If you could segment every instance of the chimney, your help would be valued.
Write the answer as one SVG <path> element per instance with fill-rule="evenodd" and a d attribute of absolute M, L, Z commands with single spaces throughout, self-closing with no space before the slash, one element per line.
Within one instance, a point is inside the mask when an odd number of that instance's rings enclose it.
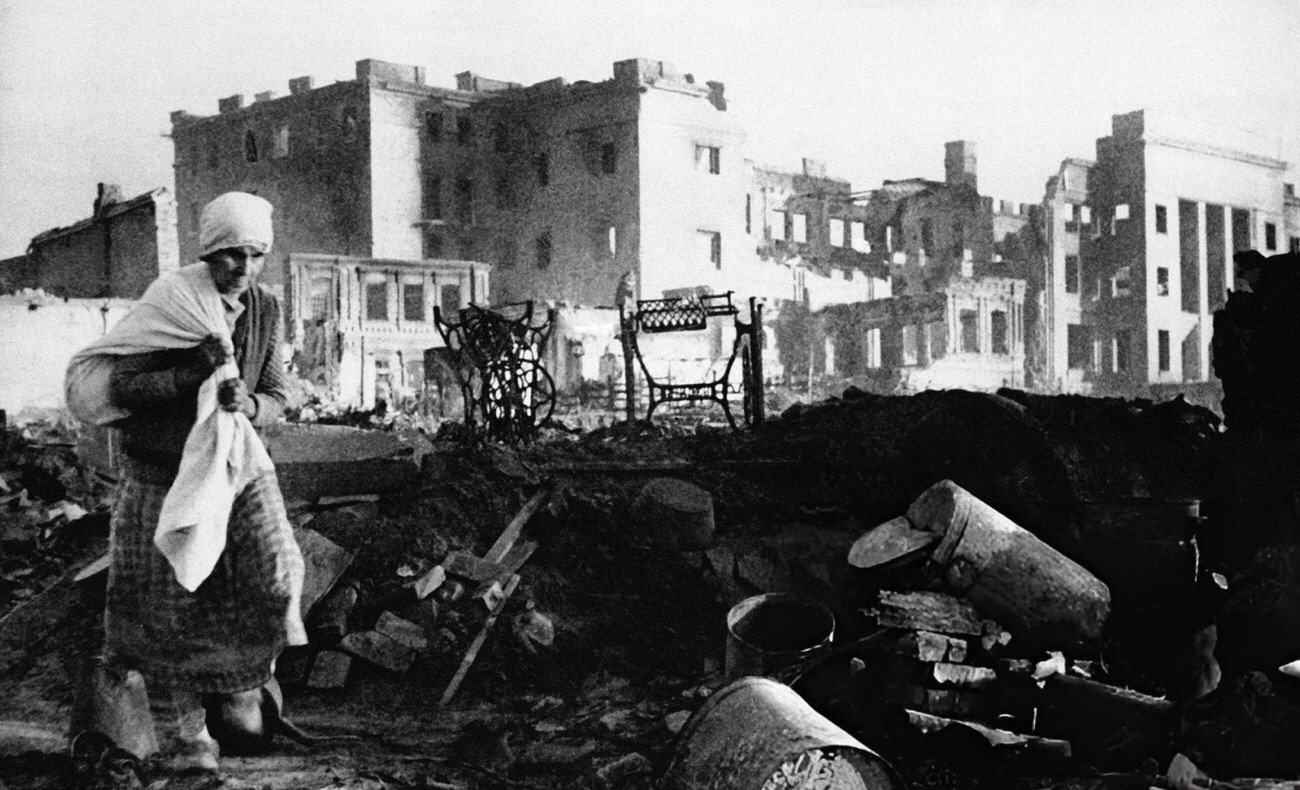
<path fill-rule="evenodd" d="M 1001 200 L 999 206 L 1000 204 L 999 212 L 1003 214 L 1010 215 L 1016 213 L 1014 202 L 1007 200 Z"/>
<path fill-rule="evenodd" d="M 265 91 L 255 94 L 254 102 L 257 103 L 269 101 L 275 98 L 276 95 L 274 91 Z"/>
<path fill-rule="evenodd" d="M 1031 212 L 1031 204 L 1025 203 L 1021 203 L 1019 206 L 1019 213 L 1028 216 Z"/>
<path fill-rule="evenodd" d="M 100 182 L 97 186 L 97 196 L 94 202 L 93 209 L 93 216 L 98 217 L 106 209 L 112 205 L 122 201 L 121 187 L 117 184 L 107 183 Z"/>
<path fill-rule="evenodd" d="M 1284 197 L 1291 198 L 1295 197 L 1295 185 L 1292 183 L 1286 183 L 1283 185 L 1284 189 Z"/>
<path fill-rule="evenodd" d="M 973 190 L 977 190 L 976 149 L 975 141 L 960 140 L 945 143 L 945 165 L 946 183 L 953 186 L 960 185 L 967 185 Z"/>
<path fill-rule="evenodd" d="M 822 178 L 826 177 L 826 165 L 825 161 L 808 158 L 802 158 L 802 170 L 804 175 L 809 177 Z"/>
<path fill-rule="evenodd" d="M 312 76 L 304 76 L 296 78 L 289 79 L 289 89 L 290 95 L 296 95 L 308 92 L 312 90 L 314 86 L 314 81 Z"/>
<path fill-rule="evenodd" d="M 244 96 L 241 94 L 236 94 L 223 99 L 219 99 L 218 103 L 219 113 L 224 114 L 237 111 L 243 108 L 244 104 Z"/>
<path fill-rule="evenodd" d="M 727 103 L 724 96 L 725 84 L 717 81 L 707 81 L 706 84 L 709 90 L 708 97 L 708 101 L 719 111 L 727 111 Z"/>

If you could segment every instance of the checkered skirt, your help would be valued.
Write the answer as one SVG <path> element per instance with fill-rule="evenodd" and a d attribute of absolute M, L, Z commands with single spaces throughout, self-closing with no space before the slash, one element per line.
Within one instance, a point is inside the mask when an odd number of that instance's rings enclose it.
<path fill-rule="evenodd" d="M 229 693 L 258 687 L 270 678 L 272 662 L 285 645 L 285 616 L 294 584 L 300 585 L 305 567 L 288 519 L 274 471 L 258 477 L 236 496 L 229 522 L 227 544 L 212 574 L 192 594 L 176 582 L 170 564 L 152 542 L 163 501 L 172 483 L 172 474 L 128 461 L 118 486 L 111 527 L 111 558 L 105 619 L 107 659 L 116 665 L 138 669 L 151 683 L 201 693 Z"/>

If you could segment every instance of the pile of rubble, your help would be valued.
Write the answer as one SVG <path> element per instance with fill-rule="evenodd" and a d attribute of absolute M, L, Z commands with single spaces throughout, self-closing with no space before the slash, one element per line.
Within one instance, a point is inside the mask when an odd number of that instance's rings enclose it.
<path fill-rule="evenodd" d="M 1300 714 L 1288 683 L 1270 670 L 1228 671 L 1215 689 L 1213 625 L 1221 606 L 1264 606 L 1286 562 L 1225 578 L 1212 573 L 1195 542 L 1217 434 L 1214 416 L 1187 404 L 943 392 L 888 398 L 853 391 L 825 404 L 795 407 L 752 431 L 666 432 L 655 425 L 623 423 L 588 432 L 551 430 L 522 450 L 341 426 L 287 424 L 266 436 L 309 567 L 310 647 L 286 653 L 278 668 L 295 722 L 312 734 L 361 736 L 310 747 L 343 760 L 412 766 L 385 778 L 385 787 L 645 787 L 680 764 L 714 697 L 731 688 L 729 613 L 760 596 L 789 595 L 832 612 L 835 624 L 787 664 L 758 671 L 783 681 L 830 723 L 892 765 L 912 787 L 1146 787 L 1170 784 L 1170 765 L 1199 765 L 1217 776 L 1281 775 L 1300 768 L 1285 748 L 1262 751 L 1253 745 L 1300 732 Z M 2 513 L 25 537 L 5 543 L 0 636 L 14 651 L 0 676 L 0 693 L 27 694 L 30 716 L 67 709 L 75 681 L 57 673 L 62 639 L 91 651 L 97 621 L 70 579 L 105 548 L 107 492 L 67 437 L 24 437 L 11 430 L 0 471 L 11 490 Z M 773 756 L 777 770 L 832 764 L 834 751 Z M 62 602 L 71 614 L 42 620 L 40 640 L 15 625 Z M 265 763 L 233 764 L 247 776 L 266 780 Z M 40 676 L 37 693 L 20 692 Z"/>

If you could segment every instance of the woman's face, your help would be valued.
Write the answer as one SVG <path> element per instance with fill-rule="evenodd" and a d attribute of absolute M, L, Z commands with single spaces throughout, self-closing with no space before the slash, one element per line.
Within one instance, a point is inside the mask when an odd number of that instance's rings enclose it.
<path fill-rule="evenodd" d="M 212 253 L 206 259 L 207 263 L 217 290 L 224 295 L 238 296 L 243 294 L 262 271 L 265 261 L 265 254 L 254 247 L 242 246 L 222 249 Z"/>

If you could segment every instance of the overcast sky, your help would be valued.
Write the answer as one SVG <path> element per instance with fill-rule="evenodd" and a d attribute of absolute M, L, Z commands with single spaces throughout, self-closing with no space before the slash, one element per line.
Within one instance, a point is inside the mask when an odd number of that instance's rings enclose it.
<path fill-rule="evenodd" d="M 607 79 L 616 60 L 639 57 L 670 61 L 699 79 L 724 81 L 730 108 L 749 130 L 749 156 L 767 164 L 796 170 L 803 155 L 826 161 L 830 172 L 865 190 L 888 178 L 943 177 L 943 142 L 959 138 L 977 141 L 981 192 L 1017 202 L 1040 201 L 1045 180 L 1066 156 L 1093 157 L 1095 139 L 1109 132 L 1111 114 L 1154 107 L 1263 132 L 1277 141 L 1270 153 L 1300 163 L 1299 0 L 1171 0 L 1058 2 L 1039 0 L 461 0 L 0 0 L 0 258 L 22 253 L 33 235 L 89 216 L 97 181 L 120 183 L 128 197 L 172 182 L 168 116 L 173 109 L 214 115 L 219 97 L 273 90 L 285 95 L 289 78 L 312 74 L 318 86 L 354 77 L 354 62 L 366 57 L 426 67 L 428 83 L 450 87 L 461 70 L 527 84 L 561 76 L 570 81 Z"/>

